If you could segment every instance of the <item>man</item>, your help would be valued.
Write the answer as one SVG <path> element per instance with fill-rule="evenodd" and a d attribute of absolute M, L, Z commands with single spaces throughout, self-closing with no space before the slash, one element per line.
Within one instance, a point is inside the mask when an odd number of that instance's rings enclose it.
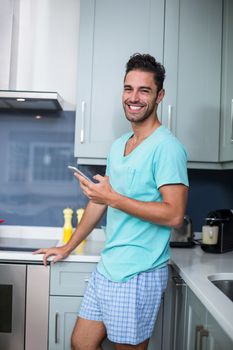
<path fill-rule="evenodd" d="M 185 151 L 179 141 L 158 121 L 157 108 L 164 96 L 163 84 L 165 73 L 164 67 L 149 55 L 134 54 L 127 63 L 122 101 L 125 114 L 132 127 L 132 132 L 124 135 L 113 143 L 107 162 L 106 176 L 97 175 L 93 177 L 99 182 L 95 184 L 75 173 L 83 192 L 90 200 L 80 223 L 70 241 L 63 247 L 39 250 L 39 253 L 44 253 L 44 264 L 49 256 L 54 255 L 54 262 L 64 258 L 89 234 L 107 209 L 106 242 L 101 255 L 101 260 L 92 276 L 84 297 L 78 318 L 72 336 L 72 350 L 98 350 L 106 336 L 113 342 L 116 350 L 146 350 L 153 330 L 161 299 L 167 283 L 167 263 L 169 259 L 169 239 L 171 227 L 178 227 L 182 224 L 187 200 L 188 184 L 186 164 L 187 160 Z"/>

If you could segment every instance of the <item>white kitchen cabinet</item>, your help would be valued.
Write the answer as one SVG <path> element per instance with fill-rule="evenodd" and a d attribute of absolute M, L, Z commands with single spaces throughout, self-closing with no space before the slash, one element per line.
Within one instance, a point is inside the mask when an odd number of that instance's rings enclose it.
<path fill-rule="evenodd" d="M 188 350 L 185 346 L 185 339 L 186 309 L 187 289 L 187 285 L 171 265 L 169 267 L 168 283 L 164 298 L 163 319 L 163 329 L 162 350 Z"/>
<path fill-rule="evenodd" d="M 205 328 L 204 329 L 206 322 L 206 309 L 192 291 L 188 287 L 187 296 L 187 303 L 186 307 L 187 313 L 186 317 L 185 342 L 185 349 L 192 350 L 197 350 L 200 348 L 199 345 L 201 341 L 201 332 L 203 332 Z"/>
<path fill-rule="evenodd" d="M 70 344 L 71 336 L 78 314 L 79 309 L 85 289 L 91 274 L 96 268 L 96 263 L 81 263 L 61 262 L 51 266 L 50 295 L 49 332 L 49 350 L 66 350 L 71 349 Z M 103 350 L 113 350 L 112 344 L 107 339 L 103 345 Z"/>
<path fill-rule="evenodd" d="M 231 339 L 224 333 L 224 331 L 219 325 L 209 312 L 207 312 L 206 327 L 208 331 L 208 336 L 206 340 L 206 345 L 207 343 L 206 349 L 209 350 L 232 350 L 233 348 L 233 343 Z"/>
<path fill-rule="evenodd" d="M 81 303 L 82 298 L 80 297 L 53 296 L 51 296 L 50 299 L 49 329 L 49 350 L 65 350 L 71 349 L 71 335 L 77 318 L 77 314 Z"/>
<path fill-rule="evenodd" d="M 186 317 L 185 344 L 185 349 L 190 350 L 232 350 L 233 346 L 233 342 L 224 331 L 221 326 L 213 317 L 193 292 L 190 288 L 188 288 L 187 295 Z"/>
<path fill-rule="evenodd" d="M 164 50 L 164 64 L 166 68 L 166 74 L 165 87 L 166 93 L 163 105 L 162 120 L 163 124 L 169 127 L 185 146 L 188 152 L 190 162 L 219 162 L 219 149 L 220 141 L 219 137 L 220 117 L 221 48 L 222 24 L 222 0 L 167 0 L 166 4 Z"/>
<path fill-rule="evenodd" d="M 174 0 L 160 1 L 156 0 L 140 1 L 97 1 L 81 1 L 80 16 L 80 35 L 78 65 L 78 94 L 76 116 L 75 143 L 75 154 L 80 164 L 104 164 L 112 142 L 120 135 L 129 130 L 130 126 L 125 118 L 121 103 L 122 80 L 124 73 L 124 66 L 130 55 L 135 52 L 148 52 L 164 63 L 166 71 L 165 87 L 166 93 L 159 114 L 162 123 L 170 128 L 186 147 L 189 158 L 189 168 L 229 168 L 233 166 L 232 135 L 232 74 L 231 64 L 233 55 L 232 42 L 232 15 L 228 13 L 232 6 L 228 0 Z M 222 51 L 222 34 L 224 35 L 223 52 Z M 224 27 L 222 22 L 224 4 Z M 223 80 L 221 84 L 222 68 L 223 70 Z"/>
<path fill-rule="evenodd" d="M 221 137 L 220 160 L 223 161 L 233 161 L 233 2 L 230 0 L 224 0 L 224 11 L 223 34 L 223 48 L 222 71 L 222 91 L 221 108 L 222 112 L 221 125 L 221 132 L 220 137 Z"/>
<path fill-rule="evenodd" d="M 96 263 L 66 262 L 60 262 L 51 266 L 50 287 L 49 325 L 49 350 L 66 350 L 70 349 L 70 342 L 71 336 L 78 314 L 78 312 L 86 286 L 92 272 L 96 267 Z M 163 301 L 162 301 L 158 317 L 148 348 L 148 350 L 162 350 L 163 317 Z M 103 350 L 114 350 L 113 344 L 106 339 L 103 344 Z"/>
<path fill-rule="evenodd" d="M 77 83 L 78 83 L 75 137 L 75 154 L 80 164 L 105 164 L 107 155 L 113 141 L 122 134 L 130 130 L 130 126 L 125 118 L 121 102 L 121 94 L 123 90 L 123 81 L 125 70 L 125 65 L 131 55 L 137 52 L 149 53 L 155 56 L 158 60 L 162 62 L 163 54 L 164 4 L 164 0 L 80 0 L 80 24 Z"/>

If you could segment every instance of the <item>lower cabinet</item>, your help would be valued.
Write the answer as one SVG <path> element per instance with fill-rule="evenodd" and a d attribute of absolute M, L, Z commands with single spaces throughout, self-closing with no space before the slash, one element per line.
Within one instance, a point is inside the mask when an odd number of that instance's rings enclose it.
<path fill-rule="evenodd" d="M 49 328 L 49 349 L 52 350 L 52 349 L 56 350 L 71 349 L 70 343 L 72 331 L 74 327 L 77 317 L 77 313 L 81 303 L 82 298 L 80 297 L 53 296 L 50 296 L 50 305 Z"/>
<path fill-rule="evenodd" d="M 186 319 L 186 309 L 187 287 L 186 283 L 183 280 L 177 273 L 173 267 L 169 265 L 169 272 L 168 285 L 165 293 L 164 300 L 163 314 L 162 349 L 165 350 L 187 350 L 185 347 L 184 331 Z"/>
<path fill-rule="evenodd" d="M 49 325 L 49 350 L 67 350 L 71 349 L 71 336 L 75 323 L 77 319 L 78 313 L 85 290 L 88 281 L 92 272 L 96 267 L 96 263 L 84 263 L 60 262 L 51 266 L 50 291 Z M 163 311 L 164 301 L 162 301 L 157 320 L 149 345 L 148 350 L 162 350 L 163 316 Z M 106 339 L 103 344 L 103 350 L 114 350 L 113 344 Z"/>
<path fill-rule="evenodd" d="M 162 349 L 165 350 L 233 350 L 233 342 L 224 331 L 221 326 L 187 285 L 172 266 L 169 266 L 169 277 L 167 290 L 165 294 L 163 316 L 163 334 Z"/>
<path fill-rule="evenodd" d="M 187 305 L 186 324 L 185 339 L 186 345 L 185 349 L 190 350 L 233 350 L 233 342 L 224 331 L 219 324 L 208 311 L 205 307 L 191 290 L 192 289 L 188 288 L 187 295 Z"/>
<path fill-rule="evenodd" d="M 185 339 L 186 349 L 190 350 L 205 349 L 203 345 L 206 341 L 206 332 L 205 328 L 206 320 L 206 309 L 192 291 L 188 287 L 187 295 L 186 316 L 186 320 Z M 202 349 L 200 346 L 202 344 Z"/>
<path fill-rule="evenodd" d="M 208 332 L 207 342 L 207 346 L 206 349 L 209 350 L 228 350 L 233 349 L 233 341 L 225 334 L 223 330 L 209 312 L 207 312 L 206 324 L 206 328 Z"/>
<path fill-rule="evenodd" d="M 51 266 L 50 293 L 50 302 L 49 325 L 49 350 L 67 350 L 71 349 L 71 336 L 75 323 L 77 319 L 78 313 L 85 290 L 91 274 L 96 269 L 96 263 L 84 263 L 60 262 Z M 103 350 L 114 350 L 112 345 L 107 339 L 103 345 Z"/>

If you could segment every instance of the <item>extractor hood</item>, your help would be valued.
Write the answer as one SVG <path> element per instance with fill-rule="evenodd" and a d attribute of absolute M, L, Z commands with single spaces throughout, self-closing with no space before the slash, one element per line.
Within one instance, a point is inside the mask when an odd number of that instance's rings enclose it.
<path fill-rule="evenodd" d="M 25 110 L 32 111 L 30 110 L 45 111 L 58 111 L 63 109 L 63 100 L 60 95 L 56 92 L 28 91 L 6 90 L 0 90 L 0 111 L 19 110 Z"/>

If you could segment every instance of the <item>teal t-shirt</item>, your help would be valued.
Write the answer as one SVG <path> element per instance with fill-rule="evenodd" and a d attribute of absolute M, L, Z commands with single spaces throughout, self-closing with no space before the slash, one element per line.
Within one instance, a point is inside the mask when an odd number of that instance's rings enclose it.
<path fill-rule="evenodd" d="M 162 202 L 162 197 L 159 191 L 159 187 L 163 185 L 181 183 L 188 186 L 187 168 L 187 156 L 184 147 L 166 127 L 160 126 L 128 155 L 124 156 L 125 147 L 128 140 L 133 133 L 127 133 L 115 141 L 112 145 L 108 159 L 106 173 L 109 177 L 110 183 L 114 190 L 123 195 L 140 201 L 149 202 Z M 101 254 L 101 260 L 98 265 L 98 271 L 111 281 L 120 282 L 124 282 L 141 272 L 148 271 L 157 267 L 161 267 L 165 265 L 169 259 L 170 255 L 169 243 L 170 233 L 170 228 L 149 222 L 133 216 L 112 207 L 108 207 L 107 213 L 106 234 L 106 241 L 105 246 Z"/>

